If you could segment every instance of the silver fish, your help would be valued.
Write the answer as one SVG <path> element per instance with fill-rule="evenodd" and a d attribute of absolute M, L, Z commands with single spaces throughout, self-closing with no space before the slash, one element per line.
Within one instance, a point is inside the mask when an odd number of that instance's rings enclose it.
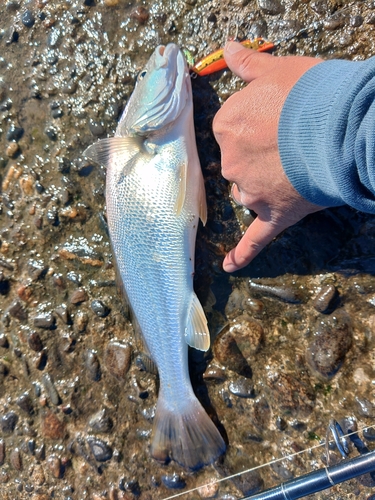
<path fill-rule="evenodd" d="M 208 350 L 210 341 L 205 314 L 193 288 L 195 241 L 199 216 L 205 224 L 207 211 L 203 178 L 197 153 L 193 121 L 193 110 L 190 77 L 185 59 L 176 44 L 156 48 L 145 68 L 139 75 L 135 89 L 122 115 L 114 137 L 99 141 L 85 151 L 85 155 L 107 166 L 106 199 L 109 232 L 121 279 L 133 312 L 151 356 L 159 370 L 160 388 L 153 428 L 151 451 L 153 457 L 164 462 L 170 458 L 191 470 L 213 462 L 225 449 L 224 441 L 193 392 L 188 371 L 188 345 L 201 350 Z"/>

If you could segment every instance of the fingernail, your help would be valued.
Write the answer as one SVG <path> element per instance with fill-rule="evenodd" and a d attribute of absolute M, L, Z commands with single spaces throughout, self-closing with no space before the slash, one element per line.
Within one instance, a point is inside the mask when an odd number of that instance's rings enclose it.
<path fill-rule="evenodd" d="M 242 45 L 238 42 L 232 41 L 230 41 L 226 43 L 225 48 L 225 52 L 229 54 L 234 54 L 239 51 L 244 49 L 243 45 Z"/>
<path fill-rule="evenodd" d="M 229 273 L 233 272 L 237 270 L 237 267 L 232 263 L 230 263 L 224 262 L 223 265 L 224 272 L 225 271 Z"/>

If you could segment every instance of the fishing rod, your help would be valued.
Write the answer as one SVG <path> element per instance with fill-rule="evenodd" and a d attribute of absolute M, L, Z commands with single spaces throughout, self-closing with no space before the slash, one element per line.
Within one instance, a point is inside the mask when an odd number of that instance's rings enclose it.
<path fill-rule="evenodd" d="M 170 500 L 182 497 L 203 487 L 226 481 L 279 462 L 325 446 L 327 466 L 271 488 L 259 493 L 244 497 L 239 500 L 294 500 L 329 488 L 364 474 L 372 472 L 371 476 L 375 479 L 375 450 L 370 451 L 362 440 L 358 437 L 358 432 L 368 429 L 374 429 L 375 425 L 371 426 L 366 426 L 358 431 L 349 430 L 346 435 L 337 421 L 331 419 L 327 428 L 326 438 L 324 442 L 310 448 L 293 453 L 241 472 L 233 474 L 183 492 L 168 496 L 163 500 Z M 333 437 L 333 442 L 344 459 L 340 464 L 329 466 L 329 447 L 331 443 L 329 439 L 331 433 Z M 360 456 L 348 460 L 349 450 L 346 438 L 350 439 Z"/>
<path fill-rule="evenodd" d="M 245 497 L 240 500 L 294 500 L 332 487 L 336 485 L 375 470 L 375 450 L 351 459 L 345 460 L 339 464 L 330 467 L 326 467 L 302 476 L 293 479 L 278 486 L 267 490 L 261 493 Z"/>

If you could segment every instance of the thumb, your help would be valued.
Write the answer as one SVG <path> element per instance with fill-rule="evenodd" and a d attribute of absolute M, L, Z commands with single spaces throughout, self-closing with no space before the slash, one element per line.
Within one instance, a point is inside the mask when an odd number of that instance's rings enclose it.
<path fill-rule="evenodd" d="M 246 48 L 238 42 L 230 41 L 225 45 L 224 52 L 224 57 L 228 66 L 234 73 L 245 81 L 249 82 L 267 72 L 273 67 L 277 59 L 270 54 L 257 52 L 258 51 Z"/>
<path fill-rule="evenodd" d="M 289 225 L 274 224 L 276 223 L 262 221 L 258 216 L 249 227 L 235 248 L 232 249 L 226 256 L 223 263 L 223 267 L 226 272 L 233 272 L 244 267 L 249 264 L 262 249 L 277 235 Z"/>

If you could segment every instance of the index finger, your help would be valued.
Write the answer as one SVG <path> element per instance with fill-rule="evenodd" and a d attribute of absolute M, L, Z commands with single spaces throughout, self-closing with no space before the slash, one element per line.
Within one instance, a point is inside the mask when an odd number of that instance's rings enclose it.
<path fill-rule="evenodd" d="M 268 221 L 266 222 L 260 220 L 259 215 L 249 227 L 235 248 L 230 251 L 225 258 L 223 263 L 223 267 L 226 272 L 233 272 L 244 267 L 251 262 L 266 245 L 272 241 L 274 237 L 278 235 L 286 227 Z"/>

